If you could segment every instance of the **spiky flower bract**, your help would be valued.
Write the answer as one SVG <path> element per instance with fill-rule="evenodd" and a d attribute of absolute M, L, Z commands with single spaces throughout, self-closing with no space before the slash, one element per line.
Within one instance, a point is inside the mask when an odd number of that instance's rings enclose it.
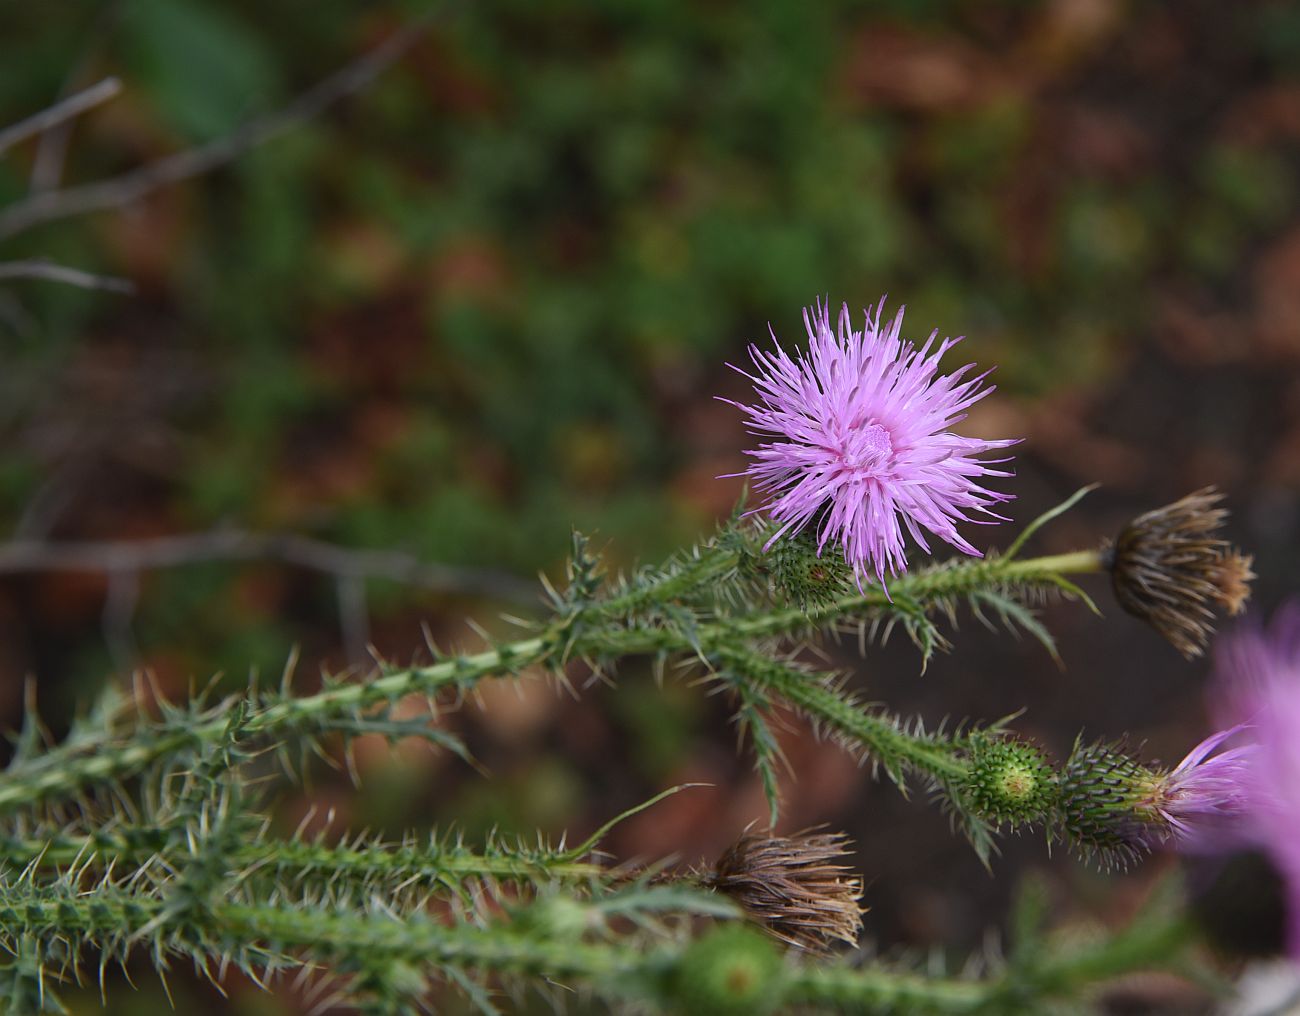
<path fill-rule="evenodd" d="M 1201 654 L 1212 633 L 1216 607 L 1232 615 L 1240 613 L 1249 598 L 1252 560 L 1232 548 L 1219 534 L 1229 512 L 1219 505 L 1224 496 L 1213 487 L 1206 487 L 1173 503 L 1140 515 L 1126 526 L 1107 553 L 1116 599 L 1126 612 L 1149 623 L 1188 660 Z"/>
<path fill-rule="evenodd" d="M 906 570 L 905 531 L 928 554 L 927 532 L 974 557 L 980 554 L 957 530 L 957 523 L 1000 519 L 990 508 L 1011 496 L 983 488 L 982 479 L 1011 475 L 981 456 L 1017 442 L 962 437 L 950 432 L 971 406 L 994 389 L 983 385 L 985 374 L 967 378 L 973 363 L 944 376 L 938 373 L 940 359 L 959 339 L 945 339 L 935 347 L 936 331 L 919 349 L 900 338 L 903 310 L 882 327 L 883 298 L 860 332 L 853 330 L 846 303 L 833 330 L 828 303 L 804 310 L 810 347 L 794 359 L 777 344 L 771 352 L 750 346 L 755 374 L 735 368 L 754 383 L 758 399 L 753 405 L 734 403 L 746 414 L 752 434 L 774 438 L 747 453 L 755 459 L 746 472 L 769 498 L 762 507 L 779 527 L 769 542 L 814 525 L 819 549 L 837 540 L 859 583 L 872 572 L 879 581 Z"/>
<path fill-rule="evenodd" d="M 1058 804 L 1062 827 L 1076 847 L 1105 866 L 1125 867 L 1147 851 L 1161 836 L 1164 827 L 1160 816 L 1148 806 L 1161 775 L 1130 756 L 1119 746 L 1102 743 L 1086 744 L 1079 742 L 1060 771 Z"/>
<path fill-rule="evenodd" d="M 836 547 L 822 554 L 817 546 L 814 534 L 802 531 L 779 541 L 770 552 L 770 565 L 773 584 L 783 597 L 805 609 L 810 605 L 819 606 L 830 604 L 837 598 L 852 591 L 853 573 Z"/>
<path fill-rule="evenodd" d="M 745 835 L 722 855 L 705 883 L 736 901 L 749 916 L 764 926 L 774 937 L 799 948 L 816 952 L 825 951 L 838 940 L 856 947 L 861 924 L 862 881 L 837 860 L 848 855 L 849 840 L 843 833 L 802 833 L 791 836 L 760 837 Z"/>

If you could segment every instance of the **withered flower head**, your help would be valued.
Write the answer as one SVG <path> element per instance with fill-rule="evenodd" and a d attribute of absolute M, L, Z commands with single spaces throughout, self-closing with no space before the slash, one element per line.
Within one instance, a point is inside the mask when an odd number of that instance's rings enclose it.
<path fill-rule="evenodd" d="M 746 835 L 728 849 L 705 879 L 706 883 L 736 901 L 748 914 L 778 939 L 798 948 L 816 952 L 828 951 L 837 939 L 856 946 L 861 924 L 862 881 L 845 866 L 834 862 L 846 856 L 851 842 L 843 833 L 804 833 L 788 837 L 761 837 Z"/>
<path fill-rule="evenodd" d="M 1223 496 L 1215 487 L 1206 487 L 1173 503 L 1141 515 L 1125 527 L 1106 556 L 1117 601 L 1126 612 L 1149 623 L 1187 659 L 1201 655 L 1212 633 L 1216 610 L 1221 609 L 1232 615 L 1240 613 L 1249 597 L 1252 561 L 1217 535 L 1229 512 L 1220 506 Z"/>

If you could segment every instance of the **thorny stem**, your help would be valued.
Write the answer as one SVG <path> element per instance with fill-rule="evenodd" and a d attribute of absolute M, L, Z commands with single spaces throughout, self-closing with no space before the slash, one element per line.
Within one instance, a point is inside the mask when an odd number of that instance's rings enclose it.
<path fill-rule="evenodd" d="M 542 877 L 559 881 L 586 882 L 609 874 L 601 865 L 570 859 L 560 852 L 483 855 L 463 848 L 444 846 L 434 842 L 423 846 L 409 843 L 351 846 L 332 846 L 298 840 L 244 842 L 233 847 L 226 858 L 230 868 L 318 870 L 335 878 L 395 875 L 427 885 L 481 878 L 510 880 Z M 102 831 L 84 835 L 61 834 L 51 838 L 0 837 L 0 863 L 11 869 L 22 870 L 30 866 L 63 869 L 77 866 L 142 863 L 165 853 L 173 838 L 165 827 L 135 827 L 128 832 Z"/>
<path fill-rule="evenodd" d="M 745 637 L 768 636 L 787 634 L 813 624 L 826 625 L 866 610 L 888 608 L 893 600 L 911 599 L 919 601 L 964 593 L 976 589 L 1003 584 L 1044 582 L 1054 584 L 1065 575 L 1094 573 L 1102 570 L 1099 551 L 1083 550 L 1065 554 L 1020 560 L 997 558 L 963 560 L 953 565 L 931 567 L 890 580 L 888 597 L 883 589 L 874 586 L 821 606 L 811 606 L 806 610 L 796 607 L 770 611 L 726 623 L 729 632 Z"/>
<path fill-rule="evenodd" d="M 899 761 L 942 780 L 958 779 L 966 775 L 967 767 L 944 742 L 902 731 L 891 720 L 850 705 L 823 685 L 815 676 L 756 653 L 724 647 L 715 653 L 718 663 L 778 695 L 808 715 L 860 745 L 890 769 Z"/>
<path fill-rule="evenodd" d="M 310 949 L 310 960 L 332 959 L 357 969 L 373 969 L 398 960 L 443 972 L 471 969 L 484 973 L 534 976 L 575 987 L 590 985 L 599 997 L 637 996 L 664 978 L 692 947 L 689 941 L 663 942 L 649 948 L 614 939 L 591 939 L 580 932 L 534 931 L 521 910 L 512 922 L 442 924 L 422 914 L 398 919 L 386 912 L 333 911 L 307 902 L 252 902 L 214 898 L 197 907 L 169 907 L 168 900 L 107 887 L 85 892 L 55 891 L 22 884 L 0 887 L 0 928 L 5 942 L 56 939 L 71 943 L 102 944 L 121 959 L 133 943 L 152 949 L 160 961 L 168 953 L 189 953 L 200 966 L 221 969 L 229 959 L 242 966 L 262 960 L 269 968 L 292 963 L 297 950 Z M 1029 963 L 1013 961 L 1002 973 L 982 980 L 923 976 L 869 964 L 860 967 L 804 963 L 787 965 L 774 987 L 782 1004 L 870 1013 L 913 1012 L 1035 1011 L 1038 1004 L 1050 998 L 1078 999 L 1088 986 L 1139 969 L 1168 965 L 1187 941 L 1189 928 L 1182 922 L 1163 919 L 1078 950 L 1032 957 Z M 56 968 L 46 975 L 60 979 Z"/>
<path fill-rule="evenodd" d="M 689 594 L 707 583 L 731 573 L 738 566 L 740 555 L 738 550 L 714 547 L 706 550 L 676 571 L 654 582 L 593 604 L 591 608 L 598 616 L 613 618 L 626 615 L 654 602 L 664 603 Z"/>
<path fill-rule="evenodd" d="M 991 992 L 989 983 L 971 980 L 934 978 L 874 969 L 866 967 L 856 969 L 838 966 L 806 966 L 792 975 L 785 998 L 791 1004 L 832 1005 L 856 1012 L 870 1013 L 905 1012 L 960 1013 L 972 1012 L 987 1004 Z"/>
<path fill-rule="evenodd" d="M 484 677 L 506 673 L 541 662 L 554 650 L 553 636 L 542 635 L 473 655 L 452 658 L 430 666 L 392 672 L 364 683 L 341 684 L 309 696 L 278 701 L 250 714 L 244 731 L 248 735 L 282 732 L 414 693 L 434 695 L 450 686 L 468 688 Z M 0 814 L 74 791 L 93 782 L 122 778 L 188 746 L 217 743 L 226 731 L 227 714 L 219 709 L 213 716 L 184 728 L 113 745 L 94 738 L 22 762 L 16 771 L 12 767 L 0 785 Z"/>
<path fill-rule="evenodd" d="M 542 634 L 472 655 L 451 658 L 432 665 L 387 673 L 370 681 L 336 685 L 309 696 L 281 700 L 249 714 L 247 735 L 286 732 L 413 693 L 434 695 L 450 687 L 469 689 L 479 680 L 540 664 L 561 663 L 562 626 L 552 626 Z M 68 745 L 10 768 L 0 785 L 0 813 L 75 793 L 88 784 L 125 777 L 189 746 L 216 743 L 226 729 L 226 716 L 221 712 L 181 729 L 164 729 L 117 744 L 106 736 Z M 568 649 L 573 654 L 607 655 L 709 651 L 747 639 L 788 634 L 813 625 L 828 625 L 866 610 L 889 607 L 884 591 L 874 587 L 820 607 L 779 609 L 699 624 L 692 639 L 661 627 L 588 626 Z M 1095 572 L 1102 568 L 1097 551 L 1089 550 L 1037 558 L 968 560 L 906 574 L 890 583 L 890 596 L 925 601 L 1010 582 L 1061 583 L 1065 575 Z M 839 729 L 846 718 L 831 709 L 832 696 L 790 685 L 803 698 L 799 707 Z M 736 563 L 727 550 L 702 569 L 709 574 L 722 574 Z M 598 619 L 611 617 L 617 599 L 592 605 Z M 664 595 L 676 587 L 665 584 Z"/>
<path fill-rule="evenodd" d="M 62 895 L 45 903 L 34 899 L 33 892 L 0 892 L 0 923 L 7 929 L 19 929 L 27 935 L 126 939 L 161 928 L 184 941 L 239 944 L 274 943 L 276 951 L 309 947 L 315 956 L 408 959 L 433 966 L 471 966 L 478 969 L 543 974 L 556 977 L 599 977 L 636 964 L 637 953 L 630 950 L 507 933 L 500 927 L 482 927 L 466 921 L 448 927 L 422 915 L 396 920 L 389 914 L 333 912 L 317 906 L 211 900 L 197 913 L 168 913 L 168 902 L 160 897 L 104 890 L 78 896 Z"/>

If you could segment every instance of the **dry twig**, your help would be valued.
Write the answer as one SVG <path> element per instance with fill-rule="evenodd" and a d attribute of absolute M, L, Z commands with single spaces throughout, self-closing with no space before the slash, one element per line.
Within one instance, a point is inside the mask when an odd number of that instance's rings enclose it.
<path fill-rule="evenodd" d="M 57 264 L 46 258 L 0 263 L 0 280 L 13 279 L 35 279 L 67 284 L 86 289 L 128 294 L 134 293 L 135 287 L 131 281 L 118 277 L 97 275 L 78 269 Z"/>
<path fill-rule="evenodd" d="M 365 582 L 373 577 L 444 593 L 477 596 L 523 604 L 538 602 L 536 586 L 506 572 L 428 563 L 402 551 L 349 548 L 294 534 L 261 533 L 227 529 L 133 541 L 69 541 L 17 540 L 0 545 L 0 574 L 47 572 L 99 572 L 109 577 L 109 588 L 102 619 L 105 638 L 119 667 L 129 667 L 136 656 L 131 628 L 137 602 L 139 574 L 149 571 L 217 561 L 277 561 L 332 576 L 336 585 L 340 627 L 350 661 L 360 662 L 366 658 L 369 624 Z"/>
<path fill-rule="evenodd" d="M 173 154 L 106 180 L 73 187 L 38 192 L 0 212 L 0 239 L 11 237 L 46 222 L 129 205 L 161 187 L 204 174 L 314 118 L 340 100 L 361 90 L 408 51 L 430 26 L 433 15 L 427 15 L 397 33 L 359 59 L 335 72 L 278 110 L 248 121 L 231 133 L 211 142 Z"/>
<path fill-rule="evenodd" d="M 122 87 L 120 80 L 115 77 L 109 77 L 82 91 L 78 92 L 16 124 L 0 130 L 0 154 L 14 145 L 57 126 L 118 95 Z"/>

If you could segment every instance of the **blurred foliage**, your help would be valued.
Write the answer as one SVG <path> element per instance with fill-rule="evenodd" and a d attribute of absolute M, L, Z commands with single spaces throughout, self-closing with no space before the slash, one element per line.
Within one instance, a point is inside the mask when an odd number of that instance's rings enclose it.
<path fill-rule="evenodd" d="M 227 524 L 298 531 L 352 545 L 406 548 L 433 561 L 555 572 L 572 526 L 599 534 L 626 567 L 685 543 L 731 507 L 745 437 L 735 411 L 708 398 L 734 392 L 745 342 L 802 338 L 798 309 L 821 293 L 861 308 L 885 293 L 908 302 L 908 333 L 971 334 L 958 354 L 998 367 L 998 400 L 977 422 L 988 437 L 1030 435 L 1032 451 L 1066 474 L 1063 490 L 1097 479 L 1134 484 L 1200 453 L 1210 411 L 1226 413 L 1223 446 L 1255 424 L 1253 400 L 1177 403 L 1178 424 L 1136 411 L 1127 437 L 1165 443 L 1163 457 L 1103 443 L 1080 418 L 1153 349 L 1173 365 L 1168 390 L 1183 391 L 1184 368 L 1219 372 L 1226 363 L 1292 368 L 1300 357 L 1300 17 L 1291 3 L 1161 5 L 1140 0 L 892 0 L 872 5 L 623 0 L 605 4 L 451 4 L 423 42 L 360 95 L 228 167 L 119 211 L 49 224 L 0 242 L 0 260 L 40 256 L 133 279 L 140 293 L 129 299 L 32 282 L 0 288 L 0 527 L 59 538 L 137 537 Z M 215 137 L 288 99 L 385 38 L 428 4 L 174 0 L 0 4 L 0 123 L 10 123 L 111 72 L 124 79 L 124 94 L 76 122 L 62 176 L 67 185 L 99 179 Z M 277 673 L 291 643 L 311 662 L 342 663 L 331 584 L 287 569 L 215 565 L 147 576 L 135 622 L 141 656 L 173 691 L 217 669 Z M 0 683 L 14 717 L 23 675 L 40 673 L 51 713 L 64 712 L 113 666 L 98 632 L 105 584 L 90 576 L 7 579 L 0 609 Z M 608 705 L 627 766 L 657 782 L 692 745 L 701 705 L 624 688 Z M 372 582 L 373 640 L 383 653 L 410 655 L 421 617 L 445 613 L 448 601 Z M 551 764 L 507 777 L 512 802 L 545 798 L 556 826 L 573 811 L 574 775 Z M 0 158 L 0 208 L 24 197 L 37 155 L 29 142 Z M 1258 458 L 1259 484 L 1295 488 L 1299 454 Z M 466 799 L 476 825 L 501 820 L 501 801 Z M 1275 425 L 1300 449 L 1300 421 L 1293 412 Z"/>

